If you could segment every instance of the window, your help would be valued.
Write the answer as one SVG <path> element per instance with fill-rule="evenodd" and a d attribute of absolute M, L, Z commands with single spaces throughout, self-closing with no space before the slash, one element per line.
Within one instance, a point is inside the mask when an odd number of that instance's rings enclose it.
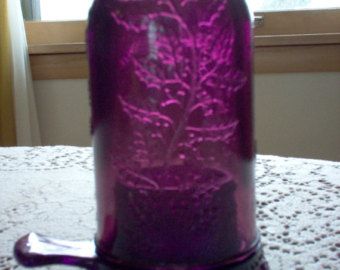
<path fill-rule="evenodd" d="M 340 71 L 340 0 L 246 0 L 255 12 L 258 26 L 254 31 L 255 55 L 255 70 L 259 73 L 306 72 Z M 27 22 L 26 26 L 33 76 L 37 79 L 87 78 L 87 64 L 85 40 L 84 35 L 86 27 L 86 19 L 90 5 L 94 0 L 22 0 L 34 3 L 41 8 L 38 13 L 45 22 Z M 84 21 L 74 21 L 80 19 Z"/>
<path fill-rule="evenodd" d="M 283 0 L 247 0 L 248 4 L 251 6 L 253 10 L 258 11 L 281 11 L 296 10 L 319 9 L 326 9 L 340 7 L 340 0 Z"/>
<path fill-rule="evenodd" d="M 58 21 L 81 20 L 86 20 L 88 16 L 88 12 L 94 0 L 71 0 L 73 1 L 65 0 L 22 0 L 23 6 L 30 11 L 31 16 L 28 16 L 31 19 L 40 19 L 43 21 Z M 340 7 L 340 0 L 264 0 L 246 0 L 253 11 L 278 11 L 295 10 L 318 9 L 326 9 Z M 32 12 L 36 15 L 32 16 Z"/>
<path fill-rule="evenodd" d="M 94 0 L 37 0 L 21 0 L 24 18 L 31 21 L 64 21 L 85 20 L 87 19 L 89 10 Z"/>
<path fill-rule="evenodd" d="M 46 21 L 60 21 L 81 20 L 86 20 L 88 16 L 88 12 L 94 0 L 40 0 L 40 6 L 41 20 Z"/>

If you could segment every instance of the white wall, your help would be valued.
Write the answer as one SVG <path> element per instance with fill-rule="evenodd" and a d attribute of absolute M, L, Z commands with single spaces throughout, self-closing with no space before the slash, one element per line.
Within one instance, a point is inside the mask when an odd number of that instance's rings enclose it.
<path fill-rule="evenodd" d="M 260 153 L 273 154 L 281 155 L 336 160 L 340 160 L 340 73 L 328 73 L 318 74 L 291 74 L 269 75 L 256 75 L 255 94 L 256 135 L 258 143 L 258 149 Z"/>
<path fill-rule="evenodd" d="M 35 95 L 42 140 L 42 145 L 69 145 L 86 146 L 91 144 L 90 133 L 90 108 L 88 98 L 88 85 L 87 80 L 47 80 L 45 81 L 35 81 L 34 84 Z"/>
<path fill-rule="evenodd" d="M 255 79 L 255 106 L 256 136 L 259 153 L 333 160 L 340 160 L 340 73 L 312 73 L 308 74 L 279 74 L 257 75 Z M 44 145 L 66 144 L 83 146 L 90 145 L 89 126 L 89 119 L 90 115 L 87 80 L 50 80 L 48 81 L 35 81 L 34 84 L 42 136 L 42 141 Z"/>

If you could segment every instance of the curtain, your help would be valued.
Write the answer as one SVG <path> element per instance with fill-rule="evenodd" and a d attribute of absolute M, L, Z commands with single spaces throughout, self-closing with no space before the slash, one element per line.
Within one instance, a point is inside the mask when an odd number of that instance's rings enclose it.
<path fill-rule="evenodd" d="M 16 128 L 14 118 L 13 84 L 12 71 L 11 45 L 10 38 L 7 0 L 0 0 L 0 146 L 11 146 L 16 145 Z"/>
<path fill-rule="evenodd" d="M 23 13 L 23 16 L 25 20 L 41 20 L 40 7 L 40 0 L 21 0 L 21 4 Z"/>
<path fill-rule="evenodd" d="M 30 67 L 28 50 L 25 29 L 20 0 L 0 0 L 1 1 L 7 1 L 9 28 L 12 53 L 12 63 L 14 107 L 16 133 L 17 145 L 22 146 L 32 146 L 41 144 L 38 120 L 33 89 L 33 85 Z"/>

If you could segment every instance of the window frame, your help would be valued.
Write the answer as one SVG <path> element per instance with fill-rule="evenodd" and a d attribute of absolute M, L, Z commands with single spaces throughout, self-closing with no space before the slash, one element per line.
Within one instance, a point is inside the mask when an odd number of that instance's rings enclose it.
<path fill-rule="evenodd" d="M 278 11 L 270 12 L 255 12 L 257 26 L 254 31 L 255 59 L 255 73 L 262 73 L 321 72 L 340 72 L 340 9 L 321 10 Z M 55 79 L 88 78 L 88 73 L 85 38 L 87 21 L 69 21 L 65 22 L 25 22 L 32 70 L 34 79 Z"/>

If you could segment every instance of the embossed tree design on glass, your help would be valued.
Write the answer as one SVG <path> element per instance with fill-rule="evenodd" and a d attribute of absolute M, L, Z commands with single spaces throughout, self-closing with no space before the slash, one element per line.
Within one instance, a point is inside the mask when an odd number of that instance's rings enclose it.
<path fill-rule="evenodd" d="M 255 228 L 253 179 L 252 96 L 250 22 L 245 3 L 238 0 L 119 0 L 115 1 L 99 0 L 93 6 L 88 32 L 88 37 L 91 78 L 92 122 L 96 161 L 98 216 L 97 246 L 100 253 L 110 259 L 145 266 L 170 265 L 211 265 L 231 262 L 240 256 L 247 257 L 256 247 L 258 241 Z"/>

